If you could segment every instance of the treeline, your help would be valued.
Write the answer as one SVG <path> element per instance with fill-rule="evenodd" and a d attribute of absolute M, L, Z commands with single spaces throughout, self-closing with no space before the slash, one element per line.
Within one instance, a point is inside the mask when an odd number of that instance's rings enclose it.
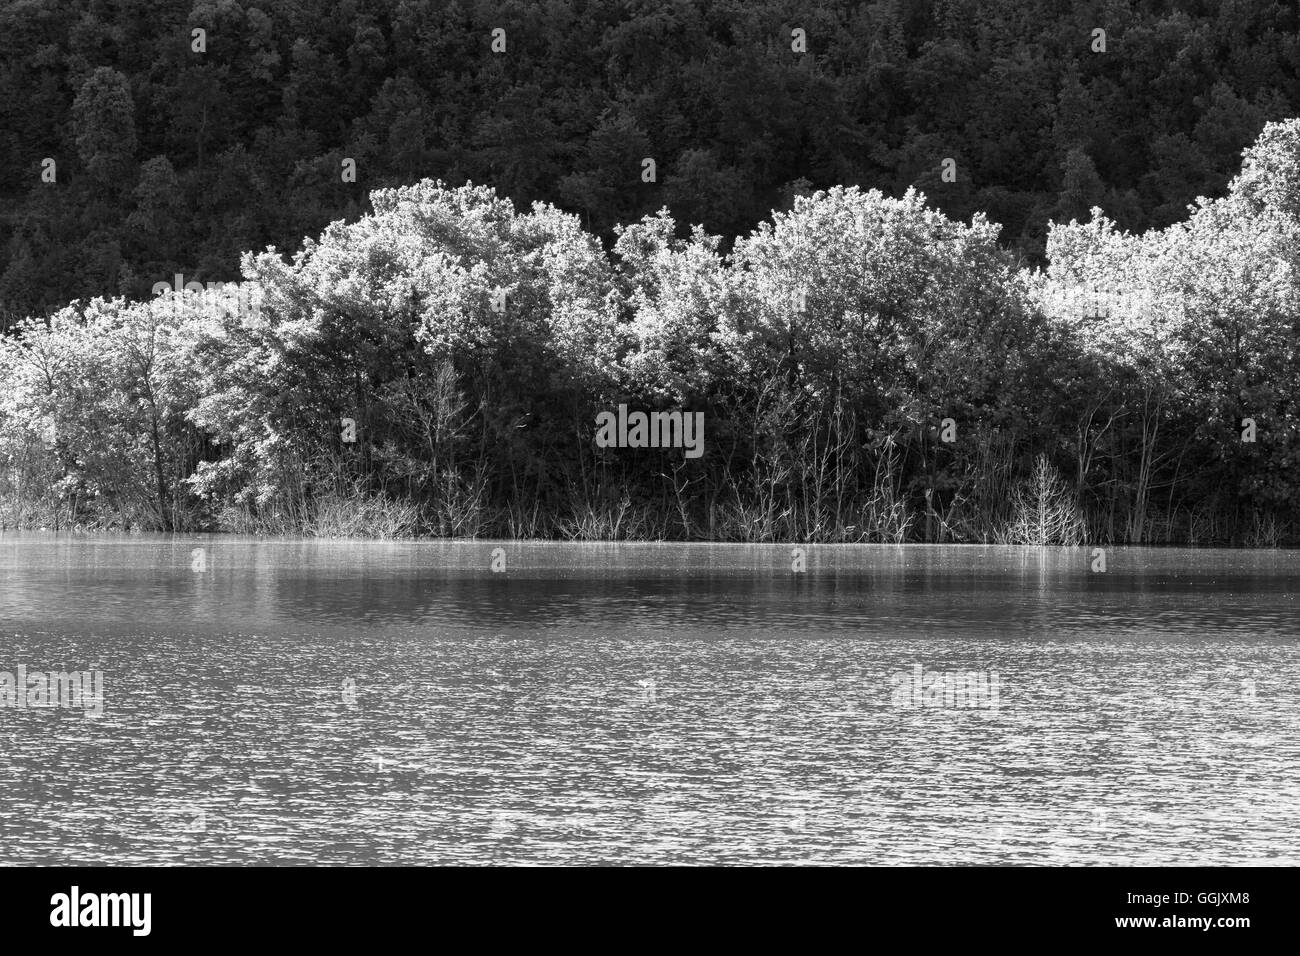
<path fill-rule="evenodd" d="M 170 292 L 145 301 L 93 299 L 23 323 L 0 347 L 0 503 L 4 524 L 342 534 L 819 541 L 1287 543 L 1300 539 L 1300 119 L 1267 125 L 1223 198 L 1198 202 L 1184 221 L 1134 235 L 1093 210 L 1091 219 L 1048 228 L 1045 270 L 1025 269 L 982 215 L 955 222 L 909 190 L 899 198 L 839 186 L 797 199 L 726 250 L 699 226 L 685 239 L 666 210 L 619 229 L 610 253 L 578 217 L 541 202 L 522 212 L 490 188 L 425 182 L 371 194 L 372 213 L 334 223 L 287 261 L 274 251 L 244 255 L 239 290 Z M 697 459 L 673 449 L 597 447 L 596 416 L 619 407 L 704 413 L 705 450 Z"/>
<path fill-rule="evenodd" d="M 914 185 L 951 218 L 965 222 L 978 211 L 1004 226 L 1000 240 L 1034 263 L 1045 263 L 1047 228 L 1101 206 L 1125 229 L 1141 231 L 1178 222 L 1195 197 L 1221 195 L 1240 153 L 1270 118 L 1300 115 L 1300 12 L 1283 0 L 816 0 L 274 0 L 193 0 L 0 0 L 0 280 L 0 325 L 90 296 L 144 297 L 177 272 L 200 282 L 235 279 L 242 250 L 295 247 L 333 220 L 358 218 L 370 191 L 426 179 L 491 184 L 526 208 L 539 199 L 573 213 L 609 247 L 614 227 L 668 206 L 683 238 L 697 222 L 729 244 L 799 195 L 836 185 L 878 188 L 895 197 Z M 641 181 L 645 158 L 656 160 L 655 182 Z M 356 182 L 342 181 L 342 163 L 356 161 Z M 806 53 L 792 50 L 794 29 L 805 31 Z M 942 180 L 943 160 L 955 161 L 956 181 Z M 492 30 L 504 30 L 504 52 L 492 51 Z"/>

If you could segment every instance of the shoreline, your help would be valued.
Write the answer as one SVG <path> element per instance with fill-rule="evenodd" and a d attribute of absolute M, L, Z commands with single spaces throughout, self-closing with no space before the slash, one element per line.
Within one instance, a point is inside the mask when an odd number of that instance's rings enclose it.
<path fill-rule="evenodd" d="M 746 541 L 708 539 L 590 538 L 413 536 L 387 537 L 358 535 L 266 534 L 235 531 L 165 531 L 143 530 L 17 528 L 0 527 L 0 538 L 19 536 L 42 540 L 59 537 L 113 540 L 122 538 L 185 540 L 203 539 L 258 542 L 303 542 L 485 545 L 494 544 L 547 545 L 679 546 L 844 549 L 856 548 L 951 549 L 1017 549 L 1089 551 L 1093 549 L 1226 551 L 1247 553 L 1300 552 L 1300 542 L 1267 546 L 1223 543 L 1147 542 L 1085 542 L 1080 544 L 934 541 L 819 541 L 797 540 Z"/>

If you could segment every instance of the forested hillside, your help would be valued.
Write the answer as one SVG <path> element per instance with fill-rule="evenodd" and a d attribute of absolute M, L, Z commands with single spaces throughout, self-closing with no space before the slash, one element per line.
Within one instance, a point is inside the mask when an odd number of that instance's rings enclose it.
<path fill-rule="evenodd" d="M 875 3 L 273 3 L 201 2 L 160 11 L 148 3 L 21 3 L 0 5 L 4 260 L 0 264 L 0 527 L 117 528 L 338 534 L 826 541 L 1179 542 L 1272 545 L 1300 540 L 1300 123 L 1296 6 L 1260 2 L 1094 3 L 885 0 Z M 703 416 L 703 452 L 597 443 L 596 420 L 620 406 Z"/>
<path fill-rule="evenodd" d="M 0 322 L 99 294 L 147 298 L 154 283 L 179 273 L 199 282 L 236 278 L 242 250 L 291 249 L 336 219 L 360 216 L 371 190 L 426 178 L 490 184 L 524 208 L 539 199 L 581 216 L 583 226 L 610 244 L 614 227 L 668 206 L 683 233 L 697 222 L 728 244 L 802 192 L 838 185 L 878 188 L 896 197 L 915 184 L 933 205 L 961 222 L 980 211 L 1002 226 L 999 240 L 1041 264 L 1048 223 L 1083 216 L 1096 204 L 1126 230 L 1168 226 L 1200 195 L 1222 195 L 1242 151 L 1269 120 L 1300 114 L 1300 17 L 1295 3 L 1269 0 L 820 0 L 814 3 L 765 0 L 196 0 L 3 0 L 0 7 L 0 271 Z M 655 182 L 641 181 L 645 158 L 656 160 Z M 55 160 L 56 184 L 41 180 L 45 159 Z M 339 175 L 346 158 L 356 160 L 355 183 Z M 793 29 L 805 30 L 806 52 L 794 52 Z M 955 161 L 955 182 L 941 179 L 944 159 Z M 504 51 L 492 52 L 493 29 L 504 30 Z"/>

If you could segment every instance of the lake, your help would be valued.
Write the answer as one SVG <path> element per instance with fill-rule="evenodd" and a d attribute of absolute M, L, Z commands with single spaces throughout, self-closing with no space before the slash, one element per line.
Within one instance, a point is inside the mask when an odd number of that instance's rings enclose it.
<path fill-rule="evenodd" d="M 1289 864 L 1300 864 L 1300 651 L 1300 552 L 1111 548 L 1099 573 L 1089 549 L 950 546 L 806 546 L 798 573 L 791 546 L 278 540 L 211 536 L 0 534 L 0 672 L 100 672 L 101 705 L 42 706 L 11 677 L 12 707 L 0 702 L 0 862 L 8 864 Z"/>

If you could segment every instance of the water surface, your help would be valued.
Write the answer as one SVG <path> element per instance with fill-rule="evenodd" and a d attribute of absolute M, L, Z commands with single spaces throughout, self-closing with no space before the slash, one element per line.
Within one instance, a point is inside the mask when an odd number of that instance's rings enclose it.
<path fill-rule="evenodd" d="M 1300 699 L 1295 692 L 1300 631 L 1300 552 L 1108 548 L 1106 573 L 1093 573 L 1088 549 L 918 546 L 808 546 L 805 573 L 792 573 L 791 546 L 298 541 L 196 536 L 90 536 L 0 535 L 0 671 L 101 670 L 105 687 L 102 717 L 74 708 L 0 710 L 0 862 L 50 864 L 847 863 L 868 864 L 1295 864 L 1300 861 Z M 997 706 L 909 706 L 894 691 L 919 666 L 923 671 L 997 673 Z"/>

